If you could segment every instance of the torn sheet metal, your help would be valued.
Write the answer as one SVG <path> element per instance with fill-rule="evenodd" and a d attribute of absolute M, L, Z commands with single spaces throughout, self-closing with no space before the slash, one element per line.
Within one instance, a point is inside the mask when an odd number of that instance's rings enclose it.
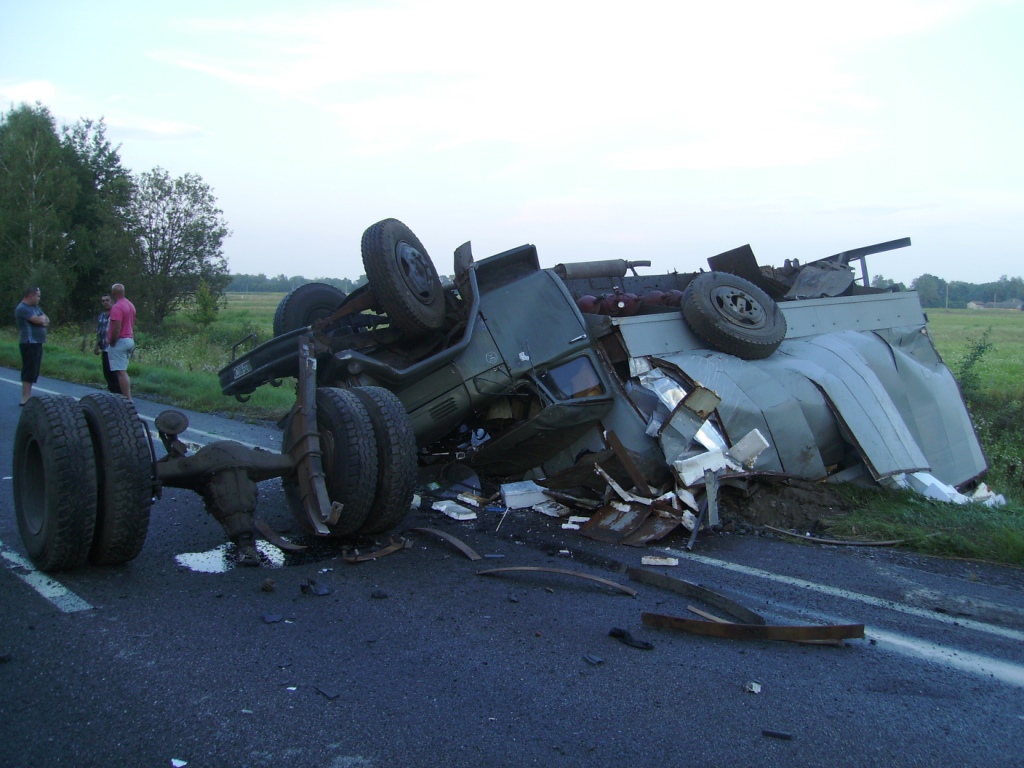
<path fill-rule="evenodd" d="M 722 399 L 716 413 L 728 437 L 733 440 L 758 428 L 771 445 L 754 466 L 757 471 L 778 472 L 808 479 L 821 479 L 831 467 L 848 465 L 847 444 L 855 445 L 875 478 L 929 468 L 941 481 L 955 485 L 977 476 L 987 467 L 957 385 L 924 331 L 926 319 L 914 292 L 838 297 L 780 303 L 789 330 L 777 353 L 763 360 L 744 360 L 709 350 L 677 317 L 665 314 L 611 319 L 620 333 L 628 355 L 635 358 L 649 357 L 676 367 L 689 380 L 716 392 Z M 661 382 L 660 389 L 670 391 L 670 385 Z M 650 381 L 650 371 L 639 379 Z"/>
<path fill-rule="evenodd" d="M 610 543 L 618 543 L 638 529 L 647 519 L 651 513 L 651 507 L 638 503 L 614 502 L 594 512 L 589 521 L 581 527 L 581 534 L 594 540 Z"/>

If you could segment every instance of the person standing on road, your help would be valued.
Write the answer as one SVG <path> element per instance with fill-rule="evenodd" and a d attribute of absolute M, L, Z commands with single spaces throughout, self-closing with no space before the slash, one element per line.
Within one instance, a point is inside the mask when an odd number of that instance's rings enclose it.
<path fill-rule="evenodd" d="M 131 401 L 130 380 L 127 370 L 130 357 L 135 348 L 135 344 L 133 331 L 136 313 L 134 305 L 126 298 L 124 285 L 118 283 L 111 286 L 111 296 L 114 300 L 109 316 L 108 354 L 110 370 L 117 376 L 121 394 Z"/>
<path fill-rule="evenodd" d="M 23 406 L 31 396 L 32 387 L 39 377 L 44 344 L 46 339 L 46 329 L 50 322 L 48 316 L 39 308 L 40 290 L 37 286 L 26 289 L 21 302 L 17 306 L 14 313 L 19 335 L 19 345 L 22 361 L 21 379 L 22 383 L 22 393 L 20 405 Z"/>
<path fill-rule="evenodd" d="M 104 378 L 109 392 L 116 394 L 122 394 L 117 374 L 111 371 L 110 367 L 108 350 L 109 344 L 109 333 L 110 311 L 113 301 L 110 294 L 102 294 L 101 299 L 102 310 L 97 319 L 96 342 L 94 349 L 94 354 L 102 356 L 102 366 Z"/>

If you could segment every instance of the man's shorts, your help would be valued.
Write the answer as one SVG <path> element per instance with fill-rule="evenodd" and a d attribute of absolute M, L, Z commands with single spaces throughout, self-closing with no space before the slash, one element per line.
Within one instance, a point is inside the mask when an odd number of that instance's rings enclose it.
<path fill-rule="evenodd" d="M 133 338 L 119 338 L 116 343 L 108 347 L 109 366 L 111 371 L 127 371 L 129 359 L 135 348 L 135 343 Z"/>
<path fill-rule="evenodd" d="M 43 344 L 38 343 L 19 344 L 22 360 L 21 382 L 35 383 L 38 379 L 40 372 L 41 362 L 43 354 Z"/>

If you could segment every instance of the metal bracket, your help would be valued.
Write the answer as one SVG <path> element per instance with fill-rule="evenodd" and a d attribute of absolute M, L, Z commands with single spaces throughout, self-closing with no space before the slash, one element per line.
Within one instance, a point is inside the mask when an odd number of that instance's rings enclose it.
<path fill-rule="evenodd" d="M 325 484 L 319 434 L 317 428 L 316 399 L 316 357 L 312 352 L 313 338 L 310 334 L 299 337 L 299 377 L 295 410 L 291 436 L 298 435 L 291 443 L 289 453 L 295 464 L 300 494 L 305 511 L 315 531 L 322 536 L 330 533 L 329 526 L 338 522 L 342 509 L 341 503 L 330 501 Z"/>

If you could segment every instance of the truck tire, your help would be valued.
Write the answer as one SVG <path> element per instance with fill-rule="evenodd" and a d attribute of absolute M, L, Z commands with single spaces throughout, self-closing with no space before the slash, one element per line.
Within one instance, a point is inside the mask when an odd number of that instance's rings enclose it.
<path fill-rule="evenodd" d="M 120 396 L 107 393 L 95 393 L 84 396 L 79 403 L 90 432 L 97 471 L 97 510 L 96 527 L 89 558 L 96 565 L 113 565 L 125 563 L 135 558 L 142 549 L 147 535 L 153 496 L 153 467 L 149 438 L 133 404 Z"/>
<path fill-rule="evenodd" d="M 373 425 L 368 412 L 361 400 L 350 391 L 333 388 L 318 388 L 317 393 L 317 422 L 327 494 L 330 501 L 343 503 L 343 510 L 337 523 L 329 527 L 331 536 L 345 536 L 357 532 L 367 520 L 371 510 L 377 485 L 378 467 Z M 290 509 L 305 531 L 313 532 L 303 505 L 296 477 L 285 476 L 281 481 Z M 291 430 L 294 414 L 290 414 L 286 422 L 282 452 L 291 450 Z"/>
<path fill-rule="evenodd" d="M 411 506 L 417 477 L 417 444 L 411 420 L 402 402 L 394 393 L 379 387 L 361 387 L 350 390 L 362 401 L 368 412 L 373 428 L 377 450 L 378 478 L 375 496 L 370 512 L 360 531 L 365 534 L 377 534 L 393 529 L 403 520 Z"/>
<path fill-rule="evenodd" d="M 275 337 L 309 326 L 315 321 L 328 316 L 338 309 L 347 296 L 340 289 L 325 283 L 313 282 L 298 286 L 286 295 L 277 306 L 273 321 L 273 333 Z"/>
<path fill-rule="evenodd" d="M 696 276 L 685 288 L 682 303 L 682 314 L 687 324 L 694 333 L 719 351 L 749 360 L 766 358 L 776 350 L 784 339 L 787 327 L 785 318 L 777 304 L 764 291 L 745 279 L 726 272 L 707 272 Z"/>
<path fill-rule="evenodd" d="M 43 572 L 53 572 L 77 567 L 87 560 L 94 536 L 97 502 L 97 478 L 93 447 L 85 417 L 74 399 L 58 395 L 36 395 L 23 406 L 15 434 L 13 457 L 13 487 L 16 516 L 20 534 L 30 559 Z"/>
<path fill-rule="evenodd" d="M 362 236 L 361 250 L 364 267 L 370 287 L 377 302 L 387 315 L 392 325 L 411 339 L 426 336 L 442 328 L 445 318 L 445 299 L 439 276 L 426 250 L 412 231 L 397 219 L 385 219 L 369 227 Z"/>

